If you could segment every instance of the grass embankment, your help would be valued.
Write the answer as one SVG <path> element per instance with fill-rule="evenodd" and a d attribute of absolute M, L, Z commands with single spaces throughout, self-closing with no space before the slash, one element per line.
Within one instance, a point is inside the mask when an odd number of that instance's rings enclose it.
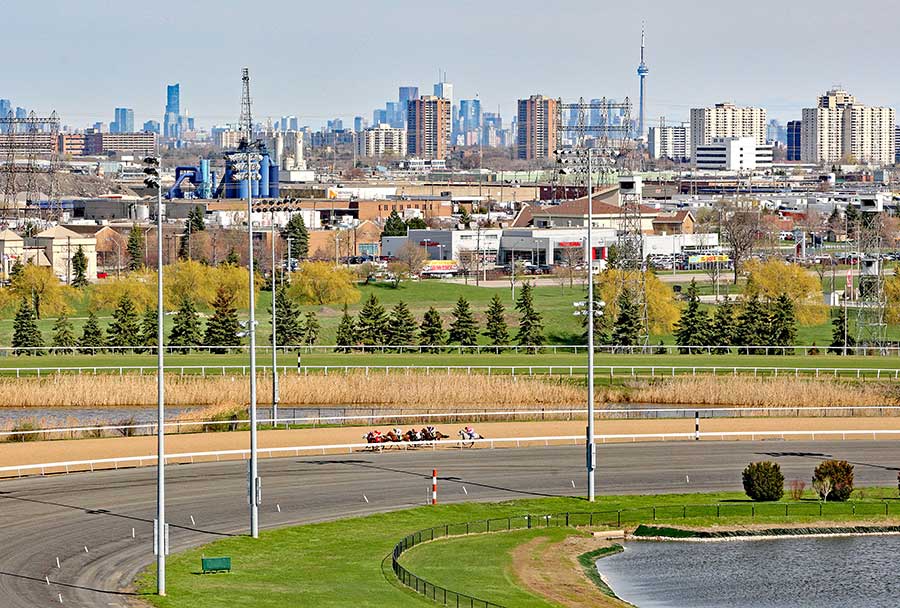
<path fill-rule="evenodd" d="M 651 506 L 657 506 L 656 524 L 700 526 L 758 523 L 857 522 L 886 522 L 882 498 L 897 497 L 894 489 L 865 489 L 865 498 L 826 504 L 820 517 L 818 501 L 784 501 L 757 506 L 755 517 L 750 518 L 750 503 L 742 493 L 727 493 L 647 496 L 608 496 L 593 506 L 581 499 L 556 498 L 487 504 L 461 504 L 419 508 L 372 516 L 263 532 L 260 539 L 230 538 L 168 558 L 168 597 L 145 597 L 153 605 L 162 608 L 209 608 L 221 606 L 225 597 L 230 608 L 305 606 L 328 608 L 359 606 L 385 608 L 435 605 L 398 585 L 385 558 L 400 539 L 412 532 L 443 524 L 544 513 L 633 510 L 622 524 L 634 525 L 651 520 Z M 408 552 L 406 567 L 438 584 L 490 599 L 502 598 L 511 606 L 555 606 L 523 590 L 515 576 L 508 569 L 510 550 L 537 532 L 483 535 L 425 544 Z M 200 556 L 232 556 L 234 572 L 227 575 L 199 576 Z M 150 594 L 155 585 L 151 568 L 139 580 L 140 591 Z M 575 530 L 549 530 L 547 534 L 578 534 Z M 728 506 L 720 510 L 721 517 L 716 518 L 716 504 Z M 793 514 L 783 517 L 786 503 Z M 685 503 L 694 507 L 683 510 Z"/>

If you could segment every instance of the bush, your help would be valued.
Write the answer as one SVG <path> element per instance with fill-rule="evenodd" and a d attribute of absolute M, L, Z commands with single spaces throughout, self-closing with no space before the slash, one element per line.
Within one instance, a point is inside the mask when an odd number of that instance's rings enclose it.
<path fill-rule="evenodd" d="M 15 423 L 11 430 L 18 433 L 7 436 L 10 442 L 29 442 L 41 440 L 41 434 L 32 432 L 38 430 L 40 427 L 37 422 L 32 419 L 24 419 Z"/>
<path fill-rule="evenodd" d="M 742 473 L 744 491 L 753 501 L 779 501 L 784 495 L 784 477 L 778 464 L 770 461 L 764 461 L 749 464 Z"/>
<path fill-rule="evenodd" d="M 815 468 L 812 480 L 813 484 L 821 500 L 844 501 L 848 500 L 853 490 L 853 465 L 843 460 L 827 460 L 822 462 Z"/>
<path fill-rule="evenodd" d="M 793 500 L 797 501 L 801 500 L 806 487 L 805 482 L 801 480 L 792 480 L 790 483 L 790 495 Z"/>

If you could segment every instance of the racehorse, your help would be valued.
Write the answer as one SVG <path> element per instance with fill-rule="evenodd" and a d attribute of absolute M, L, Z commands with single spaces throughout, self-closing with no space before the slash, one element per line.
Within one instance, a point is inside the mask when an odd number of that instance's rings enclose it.
<path fill-rule="evenodd" d="M 403 437 L 395 432 L 396 431 L 391 430 L 384 434 L 385 442 L 399 442 L 404 441 Z"/>
<path fill-rule="evenodd" d="M 422 429 L 421 434 L 423 440 L 428 441 L 435 441 L 445 439 L 450 437 L 442 433 L 436 429 L 432 432 L 427 427 Z"/>
<path fill-rule="evenodd" d="M 458 433 L 459 436 L 462 440 L 461 445 L 464 447 L 471 447 L 475 445 L 473 440 L 482 439 L 486 438 L 478 433 L 474 433 L 472 437 L 465 429 L 461 429 Z"/>

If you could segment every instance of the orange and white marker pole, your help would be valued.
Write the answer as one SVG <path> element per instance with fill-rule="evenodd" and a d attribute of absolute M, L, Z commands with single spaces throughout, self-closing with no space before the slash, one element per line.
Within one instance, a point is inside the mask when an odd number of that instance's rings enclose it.
<path fill-rule="evenodd" d="M 432 505 L 437 505 L 437 473 L 436 469 L 433 469 L 432 482 Z"/>

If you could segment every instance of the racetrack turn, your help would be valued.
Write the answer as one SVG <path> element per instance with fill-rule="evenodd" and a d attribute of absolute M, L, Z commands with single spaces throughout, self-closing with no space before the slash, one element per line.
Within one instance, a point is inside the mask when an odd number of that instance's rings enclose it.
<path fill-rule="evenodd" d="M 0 481 L 0 596 L 4 608 L 28 608 L 57 604 L 60 593 L 66 606 L 85 608 L 129 606 L 141 599 L 125 590 L 140 570 L 153 561 L 152 538 L 155 513 L 155 469 L 147 468 Z M 563 446 L 520 449 L 359 453 L 336 456 L 260 460 L 263 499 L 261 526 L 271 528 L 360 515 L 425 504 L 430 498 L 432 468 L 439 469 L 439 501 L 490 500 L 584 494 L 584 446 Z M 857 486 L 894 486 L 900 459 L 896 441 L 803 442 L 708 442 L 598 445 L 598 487 L 601 494 L 689 492 L 741 490 L 740 471 L 752 460 L 773 459 L 780 463 L 786 479 L 808 479 L 819 460 L 832 457 L 846 459 L 855 464 Z M 167 470 L 167 505 L 172 553 L 225 536 L 246 533 L 249 525 L 246 491 L 246 462 L 170 465 Z"/>

